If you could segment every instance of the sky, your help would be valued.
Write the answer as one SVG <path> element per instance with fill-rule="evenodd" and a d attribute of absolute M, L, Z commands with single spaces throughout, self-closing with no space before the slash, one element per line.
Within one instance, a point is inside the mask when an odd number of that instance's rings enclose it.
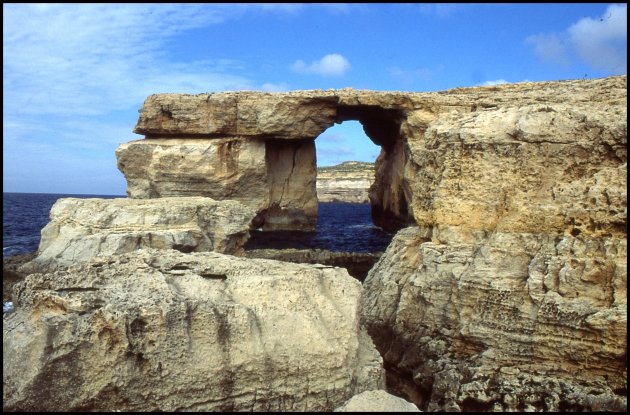
<path fill-rule="evenodd" d="M 342 88 L 427 92 L 474 86 L 531 81 L 599 78 L 627 73 L 627 4 L 373 4 L 265 4 L 4 4 L 3 9 L 3 192 L 17 192 L 114 195 L 126 194 L 126 180 L 116 166 L 115 149 L 122 143 L 143 138 L 132 132 L 145 97 L 155 93 L 196 93 L 241 90 L 277 92 L 296 90 Z M 316 140 L 317 166 L 330 166 L 347 160 L 374 161 L 380 150 L 364 134 L 359 122 L 348 121 L 325 130 Z"/>

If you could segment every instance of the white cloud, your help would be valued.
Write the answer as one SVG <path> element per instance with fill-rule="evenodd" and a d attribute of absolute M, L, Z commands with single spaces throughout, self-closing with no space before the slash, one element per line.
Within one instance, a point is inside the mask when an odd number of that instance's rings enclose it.
<path fill-rule="evenodd" d="M 505 84 L 509 83 L 505 80 L 503 79 L 500 79 L 496 80 L 492 80 L 484 82 L 481 86 L 493 86 L 498 85 Z"/>
<path fill-rule="evenodd" d="M 525 43 L 533 45 L 535 54 L 543 61 L 565 64 L 571 63 L 569 51 L 576 53 L 579 58 L 592 67 L 610 74 L 625 74 L 627 70 L 627 4 L 614 4 L 609 6 L 603 14 L 596 18 L 586 17 L 573 24 L 564 32 L 532 35 L 526 38 Z"/>
<path fill-rule="evenodd" d="M 588 17 L 581 19 L 568 29 L 569 36 L 579 56 L 592 66 L 612 73 L 619 74 L 627 72 L 627 5 L 619 5 L 615 4 L 609 6 L 602 16 L 596 19 Z"/>
<path fill-rule="evenodd" d="M 135 105 L 153 92 L 193 92 L 250 88 L 250 80 L 236 74 L 238 67 L 237 63 L 224 59 L 176 64 L 169 61 L 161 50 L 168 39 L 182 31 L 220 22 L 243 13 L 243 7 L 229 8 L 221 5 L 133 4 L 103 4 L 47 5 L 5 4 L 3 21 L 4 71 L 5 102 L 10 103 L 9 110 L 33 114 L 76 115 L 95 115 Z"/>
<path fill-rule="evenodd" d="M 297 73 L 311 73 L 326 76 L 340 76 L 347 72 L 351 66 L 348 60 L 340 54 L 328 54 L 319 60 L 315 61 L 308 65 L 303 60 L 298 60 L 291 65 L 290 68 Z"/>
<path fill-rule="evenodd" d="M 533 45 L 535 54 L 543 61 L 562 64 L 568 64 L 569 62 L 566 49 L 566 40 L 564 40 L 558 35 L 553 33 L 551 34 L 542 34 L 532 35 L 526 38 L 525 43 Z"/>

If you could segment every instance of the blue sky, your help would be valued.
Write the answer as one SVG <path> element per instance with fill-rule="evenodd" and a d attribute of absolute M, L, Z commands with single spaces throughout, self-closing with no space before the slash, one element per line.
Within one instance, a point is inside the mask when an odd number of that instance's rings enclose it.
<path fill-rule="evenodd" d="M 436 91 L 459 87 L 528 81 L 596 78 L 627 73 L 627 4 L 287 4 L 81 4 L 3 4 L 3 191 L 26 192 L 125 195 L 125 178 L 116 168 L 115 150 L 119 144 L 143 137 L 132 133 L 142 103 L 149 94 L 165 92 L 196 93 L 229 90 L 280 91 L 353 87 L 359 89 L 413 91 Z M 379 151 L 364 135 L 358 122 L 346 122 L 328 129 L 316 141 L 318 166 L 331 165 L 347 160 L 374 161 Z"/>

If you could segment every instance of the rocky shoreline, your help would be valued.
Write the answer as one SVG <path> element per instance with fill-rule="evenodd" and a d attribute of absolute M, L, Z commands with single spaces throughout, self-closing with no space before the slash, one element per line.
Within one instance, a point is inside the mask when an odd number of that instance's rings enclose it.
<path fill-rule="evenodd" d="M 51 222 L 44 228 L 37 256 L 17 269 L 28 275 L 12 287 L 15 310 L 3 316 L 3 410 L 8 411 L 328 411 L 353 408 L 350 402 L 361 402 L 361 408 L 412 408 L 378 390 L 396 394 L 424 411 L 627 411 L 627 76 L 590 80 L 522 83 L 425 93 L 358 91 L 352 89 L 279 93 L 233 92 L 194 95 L 161 93 L 147 98 L 134 131 L 146 138 L 119 146 L 117 161 L 128 182 L 128 199 L 61 199 L 51 208 Z M 283 252 L 245 252 L 244 245 L 251 230 L 312 230 L 318 215 L 314 139 L 331 124 L 353 119 L 362 123 L 367 136 L 382 147 L 369 195 L 374 223 L 397 234 L 361 283 L 333 261 L 353 259 L 324 252 L 291 252 L 290 258 L 317 264 L 287 262 Z M 250 258 L 246 255 L 269 256 L 286 260 Z"/>
<path fill-rule="evenodd" d="M 3 302 L 11 301 L 12 289 L 14 284 L 22 280 L 26 277 L 27 273 L 19 272 L 18 269 L 23 265 L 33 260 L 37 256 L 37 252 L 32 252 L 30 253 L 20 254 L 7 257 L 3 257 Z"/>

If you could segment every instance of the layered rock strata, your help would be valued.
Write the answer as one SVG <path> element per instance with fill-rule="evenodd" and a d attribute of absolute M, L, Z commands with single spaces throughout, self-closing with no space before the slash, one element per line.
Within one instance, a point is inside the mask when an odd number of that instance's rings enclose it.
<path fill-rule="evenodd" d="M 203 197 L 172 197 L 150 200 L 124 199 L 97 199 L 61 198 L 52 206 L 50 213 L 50 222 L 41 230 L 41 239 L 37 256 L 19 269 L 22 273 L 45 272 L 87 261 L 94 257 L 117 255 L 143 248 L 176 249 L 183 252 L 204 251 L 213 251 L 230 254 L 240 253 L 249 236 L 250 225 L 255 215 L 253 210 L 236 201 L 218 201 Z"/>
<path fill-rule="evenodd" d="M 188 253 L 148 248 L 113 257 L 97 257 L 86 263 L 48 274 L 32 274 L 15 286 L 16 311 L 5 315 L 3 329 L 3 410 L 11 411 L 332 411 L 357 393 L 382 387 L 383 375 L 381 359 L 369 337 L 359 326 L 360 283 L 338 268 L 239 258 L 217 253 Z"/>
<path fill-rule="evenodd" d="M 369 189 L 374 181 L 374 163 L 349 161 L 335 166 L 321 167 L 317 169 L 317 198 L 319 202 L 367 203 L 369 203 Z"/>
<path fill-rule="evenodd" d="M 314 229 L 317 216 L 317 200 L 313 196 L 315 189 L 315 149 L 313 141 L 295 141 L 281 142 L 269 140 L 236 138 L 218 139 L 154 138 L 134 141 L 120 145 L 116 152 L 119 169 L 124 172 L 128 183 L 128 198 L 153 198 L 201 196 L 221 200 L 236 200 L 255 210 L 259 217 L 258 224 L 265 230 L 277 230 Z"/>
<path fill-rule="evenodd" d="M 362 316 L 391 373 L 388 386 L 414 400 L 422 409 L 430 411 L 513 410 L 561 411 L 570 410 L 608 411 L 625 409 L 627 378 L 626 355 L 627 296 L 626 287 L 627 240 L 619 235 L 601 238 L 590 235 L 551 235 L 544 233 L 477 233 L 475 241 L 463 242 L 454 239 L 451 232 L 430 239 L 420 228 L 412 227 L 399 232 L 386 252 L 364 282 L 365 297 L 362 307 Z"/>

